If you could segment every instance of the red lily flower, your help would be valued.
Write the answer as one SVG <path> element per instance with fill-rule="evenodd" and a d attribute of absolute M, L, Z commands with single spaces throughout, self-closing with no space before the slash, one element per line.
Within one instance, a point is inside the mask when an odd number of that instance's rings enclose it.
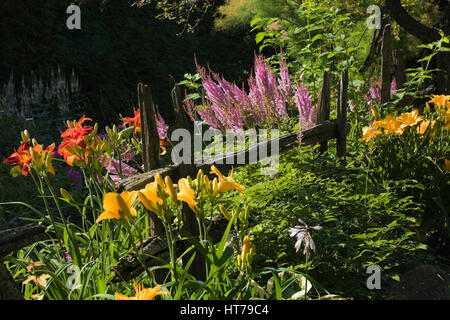
<path fill-rule="evenodd" d="M 86 121 L 92 121 L 92 119 L 86 118 L 84 114 L 78 121 L 72 122 L 68 121 L 68 129 L 61 134 L 61 138 L 63 138 L 63 142 L 58 148 L 58 153 L 62 155 L 66 161 L 70 166 L 73 166 L 73 161 L 77 160 L 81 160 L 80 155 L 80 149 L 84 149 L 87 145 L 84 139 L 86 136 L 92 132 L 93 128 L 89 126 L 83 127 L 83 123 Z M 87 158 L 88 152 L 84 152 L 85 156 L 84 159 L 87 163 Z"/>
<path fill-rule="evenodd" d="M 23 176 L 27 176 L 30 168 L 30 165 L 33 160 L 32 155 L 30 151 L 30 144 L 27 142 L 23 142 L 17 151 L 13 153 L 10 157 L 4 160 L 3 164 L 18 165 L 20 168 Z M 33 147 L 33 151 L 37 154 L 40 155 L 40 159 L 35 159 L 35 164 L 44 165 L 43 162 L 45 158 L 45 153 L 52 153 L 54 149 L 55 145 L 53 144 L 49 146 L 44 150 L 42 145 L 37 144 Z M 48 171 L 54 175 L 55 173 L 53 166 L 52 167 L 51 162 L 48 166 Z"/>
<path fill-rule="evenodd" d="M 15 152 L 9 157 L 3 161 L 4 164 L 17 165 L 19 165 L 21 169 L 22 175 L 27 176 L 29 170 L 29 166 L 32 160 L 31 154 L 29 150 L 31 146 L 26 142 L 24 142 L 20 145 L 19 149 Z"/>
<path fill-rule="evenodd" d="M 141 124 L 140 113 L 140 109 L 138 108 L 135 112 L 134 117 L 126 117 L 121 119 L 123 122 L 123 126 L 128 126 L 126 125 L 134 126 L 135 128 L 134 133 L 141 132 Z"/>

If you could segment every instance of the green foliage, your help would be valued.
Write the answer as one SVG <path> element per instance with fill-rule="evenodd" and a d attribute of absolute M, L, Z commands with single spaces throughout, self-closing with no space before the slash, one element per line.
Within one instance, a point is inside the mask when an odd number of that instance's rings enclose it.
<path fill-rule="evenodd" d="M 346 297 L 361 298 L 375 297 L 365 286 L 365 270 L 369 265 L 378 264 L 382 269 L 385 283 L 391 282 L 400 265 L 412 263 L 426 246 L 417 241 L 412 225 L 417 222 L 423 209 L 421 205 L 414 202 L 410 196 L 399 196 L 393 185 L 381 188 L 374 184 L 368 183 L 365 170 L 361 168 L 351 167 L 339 169 L 330 164 L 325 166 L 309 152 L 295 150 L 281 157 L 280 171 L 274 179 L 261 176 L 256 167 L 246 166 L 239 170 L 238 175 L 246 185 L 251 185 L 241 200 L 249 205 L 252 211 L 250 217 L 251 229 L 255 239 L 255 252 L 254 265 L 265 264 L 281 267 L 290 266 L 299 271 L 305 271 L 306 266 L 301 251 L 297 253 L 294 248 L 295 240 L 289 237 L 288 228 L 297 225 L 299 217 L 310 225 L 322 225 L 324 230 L 314 232 L 313 236 L 318 251 L 313 256 L 307 273 L 328 290 Z M 378 292 L 378 298 L 386 293 Z M 405 187 L 408 182 L 402 181 Z"/>

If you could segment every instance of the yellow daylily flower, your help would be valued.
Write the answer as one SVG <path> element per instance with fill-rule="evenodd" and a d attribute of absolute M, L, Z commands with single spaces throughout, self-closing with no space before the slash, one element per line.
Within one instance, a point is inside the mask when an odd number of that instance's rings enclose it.
<path fill-rule="evenodd" d="M 226 178 L 214 165 L 212 166 L 211 167 L 211 172 L 209 173 L 213 173 L 217 175 L 219 179 L 217 192 L 224 192 L 232 190 L 236 190 L 241 191 L 245 190 L 245 187 L 241 185 L 234 182 L 233 173 L 233 169 L 230 171 L 228 176 Z"/>
<path fill-rule="evenodd" d="M 424 119 L 423 118 L 423 117 L 419 115 L 419 111 L 416 109 L 413 110 L 413 111 L 405 113 L 403 113 L 399 116 L 397 118 L 401 123 L 401 127 L 413 126 L 417 124 Z"/>
<path fill-rule="evenodd" d="M 442 108 L 450 109 L 450 95 L 432 95 L 433 98 L 429 101 L 428 102 L 427 104 L 432 103 Z"/>
<path fill-rule="evenodd" d="M 128 192 L 126 191 L 119 194 L 112 192 L 108 193 L 104 196 L 103 203 L 103 208 L 105 211 L 96 219 L 96 224 L 105 219 L 122 219 L 122 217 L 119 212 L 119 210 L 126 219 L 132 216 L 137 216 L 136 210 L 132 206 L 138 194 L 136 191 Z"/>
<path fill-rule="evenodd" d="M 436 121 L 434 120 L 431 122 L 430 120 L 426 120 L 421 122 L 417 129 L 417 132 L 422 135 L 425 133 L 430 125 L 431 123 L 431 128 L 433 127 Z"/>
<path fill-rule="evenodd" d="M 156 204 L 162 205 L 163 204 L 163 200 L 158 196 L 158 182 L 156 181 L 146 185 L 146 187 L 138 192 L 138 196 L 141 203 L 149 210 L 153 212 L 157 213 L 157 206 Z"/>
<path fill-rule="evenodd" d="M 363 141 L 367 142 L 373 139 L 382 132 L 378 129 L 371 127 L 365 127 L 361 130 L 363 131 L 363 136 L 361 139 L 361 141 Z"/>
<path fill-rule="evenodd" d="M 157 285 L 156 287 L 152 288 L 143 288 L 143 284 L 142 283 L 140 284 L 134 284 L 134 287 L 136 295 L 131 297 L 126 296 L 117 292 L 116 291 L 114 295 L 117 301 L 118 300 L 152 300 L 158 295 L 164 295 L 168 293 L 164 291 L 160 291 L 161 285 Z"/>
<path fill-rule="evenodd" d="M 374 128 L 383 128 L 385 131 L 385 133 L 392 133 L 400 135 L 403 133 L 403 129 L 401 126 L 401 122 L 396 118 L 390 115 L 387 116 L 387 117 L 382 120 L 376 121 L 372 124 Z"/>
<path fill-rule="evenodd" d="M 177 195 L 178 199 L 187 203 L 191 209 L 191 210 L 196 211 L 197 207 L 197 205 L 195 199 L 195 193 L 193 189 L 189 186 L 189 181 L 185 178 L 181 178 L 178 183 L 180 192 Z"/>

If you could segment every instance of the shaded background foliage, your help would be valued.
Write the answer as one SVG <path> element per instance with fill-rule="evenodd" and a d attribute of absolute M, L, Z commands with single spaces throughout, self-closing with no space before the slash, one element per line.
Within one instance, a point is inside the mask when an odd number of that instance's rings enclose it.
<path fill-rule="evenodd" d="M 71 2 L 58 0 L 17 2 L 12 0 L 4 0 L 0 12 L 0 37 L 3 47 L 0 54 L 0 86 L 8 81 L 13 71 L 15 83 L 20 84 L 23 78 L 27 81 L 32 70 L 46 81 L 53 70 L 59 65 L 69 78 L 73 68 L 81 81 L 84 111 L 102 124 L 118 121 L 118 113 L 129 114 L 137 102 L 135 96 L 137 82 L 151 83 L 155 101 L 159 106 L 162 114 L 171 122 L 170 89 L 173 87 L 169 75 L 180 81 L 185 73 L 195 71 L 194 54 L 201 65 L 209 65 L 215 70 L 239 82 L 244 78 L 243 70 L 248 70 L 253 62 L 254 42 L 247 27 L 217 32 L 213 31 L 214 9 L 204 17 L 196 33 L 187 33 L 177 36 L 183 27 L 174 22 L 158 20 L 154 17 L 158 14 L 157 8 L 152 4 L 139 8 L 131 6 L 134 1 L 111 0 L 107 1 L 95 0 L 79 2 L 81 10 L 81 30 L 68 30 L 66 26 L 67 15 L 65 10 Z"/>

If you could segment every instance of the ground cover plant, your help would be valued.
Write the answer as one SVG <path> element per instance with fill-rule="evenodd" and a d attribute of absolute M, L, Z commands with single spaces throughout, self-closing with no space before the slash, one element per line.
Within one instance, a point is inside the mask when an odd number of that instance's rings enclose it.
<path fill-rule="evenodd" d="M 11 275 L 21 295 L 28 300 L 257 300 L 388 299 L 415 297 L 416 291 L 431 292 L 426 298 L 448 299 L 450 278 L 450 227 L 449 223 L 450 161 L 450 95 L 446 88 L 449 78 L 442 68 L 450 43 L 446 29 L 439 30 L 430 43 L 416 43 L 403 79 L 395 72 L 381 71 L 376 57 L 365 59 L 373 51 L 369 42 L 376 31 L 367 27 L 360 3 L 351 11 L 348 2 L 306 1 L 226 1 L 220 8 L 215 25 L 226 29 L 237 22 L 249 25 L 259 52 L 241 59 L 253 62 L 248 70 L 241 70 L 237 80 L 218 72 L 215 67 L 194 58 L 195 70 L 186 70 L 184 79 L 177 79 L 177 86 L 183 93 L 182 107 L 187 117 L 206 129 L 214 129 L 213 142 L 228 130 L 239 135 L 249 130 L 285 134 L 297 131 L 300 143 L 303 132 L 320 125 L 318 108 L 325 96 L 325 74 L 330 76 L 330 118 L 335 118 L 338 105 L 339 76 L 346 71 L 348 75 L 347 153 L 345 159 L 336 155 L 335 140 L 330 140 L 325 151 L 318 144 L 293 148 L 272 159 L 233 168 L 226 172 L 212 164 L 197 173 L 175 179 L 159 173 L 136 190 L 123 190 L 121 182 L 144 172 L 141 109 L 124 105 L 123 112 L 107 113 L 112 123 L 105 125 L 81 107 L 71 114 L 55 112 L 50 104 L 36 105 L 33 120 L 16 119 L 5 111 L 0 113 L 1 158 L 0 195 L 0 231 L 26 223 L 45 225 L 47 238 L 1 257 L 1 262 Z M 171 155 L 176 146 L 171 134 L 177 129 L 164 107 L 156 107 L 155 120 L 161 166 L 174 165 Z M 157 18 L 176 20 L 192 33 L 202 21 L 201 7 L 191 11 L 182 0 L 177 8 L 159 1 L 153 9 L 164 10 Z M 413 36 L 403 34 L 408 28 L 397 22 L 394 1 L 381 1 L 385 20 L 389 14 L 393 27 L 392 42 L 399 47 Z M 427 27 L 429 15 L 439 14 L 440 3 L 429 4 L 421 11 L 416 1 L 409 1 L 406 8 Z M 381 288 L 370 288 L 369 268 L 379 268 Z M 125 261 L 133 261 L 137 267 L 132 275 L 122 273 L 118 266 Z M 146 248 L 149 240 L 166 251 L 160 255 L 149 254 Z M 428 275 L 416 270 L 429 270 L 429 288 L 413 287 Z M 213 237 L 214 223 L 222 223 L 223 227 Z M 194 218 L 193 230 L 186 220 L 187 212 Z M 254 142 L 246 139 L 237 149 L 248 147 Z M 242 6 L 250 9 L 244 13 L 231 10 Z M 152 1 L 138 1 L 135 6 L 144 6 Z M 201 150 L 211 153 L 205 142 Z M 266 169 L 277 162 L 277 170 Z M 216 155 L 227 150 L 212 150 Z"/>

